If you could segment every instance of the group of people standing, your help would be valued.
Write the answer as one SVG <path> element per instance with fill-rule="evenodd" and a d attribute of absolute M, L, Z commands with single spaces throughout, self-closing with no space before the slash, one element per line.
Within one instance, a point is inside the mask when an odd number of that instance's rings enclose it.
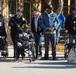
<path fill-rule="evenodd" d="M 64 20 L 65 19 L 62 13 L 61 15 L 60 13 L 59 17 L 59 19 L 57 14 L 53 12 L 53 8 L 52 5 L 47 5 L 45 12 L 41 15 L 40 14 L 39 10 L 36 8 L 33 9 L 33 15 L 34 15 L 31 22 L 31 29 L 34 35 L 35 39 L 36 48 L 37 54 L 36 59 L 38 56 L 38 52 L 39 50 L 39 55 L 42 56 L 42 35 L 44 34 L 45 49 L 45 55 L 43 59 L 47 59 L 46 60 L 50 57 L 48 56 L 49 50 L 49 40 L 51 42 L 52 54 L 53 60 L 56 60 L 56 43 L 60 42 L 59 41 L 60 35 L 60 31 L 62 24 L 63 26 Z"/>
<path fill-rule="evenodd" d="M 45 12 L 41 15 L 40 16 L 41 16 L 41 20 L 39 16 L 38 13 L 39 13 L 38 9 L 34 9 L 33 12 L 35 14 L 33 18 L 33 21 L 31 21 L 35 24 L 31 24 L 31 29 L 34 34 L 35 40 L 35 42 L 37 47 L 36 51 L 38 48 L 39 50 L 39 53 L 42 54 L 42 45 L 41 47 L 42 43 L 41 45 L 42 42 L 41 35 L 44 34 L 45 50 L 45 52 L 44 59 L 48 59 L 49 55 L 48 57 L 49 53 L 49 42 L 51 42 L 52 56 L 54 61 L 55 59 L 56 61 L 56 43 L 57 45 L 60 39 L 60 32 L 62 25 L 65 29 L 65 35 L 67 31 L 69 35 L 69 43 L 73 43 L 73 39 L 75 39 L 75 44 L 76 42 L 76 7 L 75 5 L 72 9 L 72 13 L 70 15 L 69 14 L 65 20 L 65 18 L 63 14 L 61 12 L 58 16 L 57 14 L 53 12 L 53 8 L 52 5 L 47 5 Z M 38 31 L 36 33 L 35 27 L 37 27 Z M 40 29 L 40 25 L 41 25 L 41 30 L 38 29 Z M 40 19 L 41 21 L 41 23 L 40 23 Z M 38 28 L 37 26 L 38 24 Z M 38 47 L 39 45 L 39 48 Z"/>
<path fill-rule="evenodd" d="M 34 36 L 35 44 L 36 54 L 36 58 L 37 60 L 38 56 L 42 56 L 42 35 L 44 34 L 45 50 L 44 60 L 45 58 L 46 60 L 50 57 L 48 55 L 49 53 L 49 42 L 51 42 L 52 56 L 54 61 L 55 59 L 56 61 L 56 45 L 59 41 L 60 35 L 60 30 L 62 26 L 64 23 L 65 21 L 65 28 L 69 33 L 70 38 L 73 38 L 73 34 L 75 36 L 74 34 L 76 33 L 76 27 L 75 29 L 76 25 L 75 27 L 76 23 L 76 7 L 73 8 L 73 12 L 71 16 L 67 16 L 69 17 L 65 20 L 65 18 L 63 14 L 62 13 L 59 15 L 58 15 L 54 12 L 53 11 L 53 6 L 49 4 L 50 5 L 47 5 L 46 9 L 42 15 L 37 8 L 35 8 L 32 10 L 33 18 L 31 20 L 31 30 Z M 11 35 L 14 46 L 14 57 L 16 54 L 16 49 L 15 44 L 16 46 L 15 39 L 17 31 L 18 28 L 23 27 L 21 28 L 26 28 L 27 22 L 28 21 L 24 18 L 23 17 L 22 15 L 23 13 L 22 9 L 18 9 L 16 12 L 16 15 L 11 18 L 9 22 L 10 32 L 11 30 Z M 1 29 L 0 30 L 0 37 L 1 35 L 6 37 L 6 33 L 3 34 L 3 32 L 5 32 L 5 23 L 4 19 L 2 22 L 4 23 L 2 24 L 1 25 L 1 21 L 2 19 L 0 20 L 0 29 L 2 25 L 3 25 L 4 27 L 4 31 L 1 32 Z M 25 56 L 24 53 L 22 54 L 23 58 Z M 75 26 L 72 26 L 73 25 Z M 72 42 L 72 39 L 71 40 Z"/>
<path fill-rule="evenodd" d="M 33 34 L 35 43 L 36 54 L 36 58 L 37 60 L 38 56 L 42 56 L 42 36 L 44 33 L 45 48 L 45 55 L 44 59 L 48 59 L 49 45 L 49 40 L 51 42 L 52 48 L 52 52 L 53 60 L 57 59 L 56 58 L 56 36 L 57 30 L 59 27 L 60 21 L 59 23 L 58 15 L 57 14 L 53 12 L 53 8 L 52 5 L 47 5 L 47 6 L 45 11 L 42 15 L 37 8 L 35 8 L 32 10 L 33 18 L 31 20 L 31 30 Z M 17 29 L 20 28 L 26 28 L 27 22 L 27 21 L 23 16 L 22 17 L 23 13 L 22 9 L 19 9 L 16 11 L 16 15 L 11 18 L 10 19 L 8 24 L 10 28 L 11 37 L 13 42 L 14 48 L 14 58 L 16 55 L 16 46 L 15 48 L 16 45 L 16 41 L 15 43 L 16 38 L 15 38 L 17 33 Z M 6 36 L 6 35 L 7 34 L 2 35 L 2 32 L 4 32 L 3 29 L 2 30 L 1 35 L 7 37 Z M 26 56 L 25 55 L 23 51 L 22 57 Z M 3 19 L 3 21 L 2 21 L 4 25 L 5 23 Z M 4 27 L 3 27 L 5 30 L 5 24 L 4 26 Z M 6 30 L 5 32 L 6 33 Z"/>

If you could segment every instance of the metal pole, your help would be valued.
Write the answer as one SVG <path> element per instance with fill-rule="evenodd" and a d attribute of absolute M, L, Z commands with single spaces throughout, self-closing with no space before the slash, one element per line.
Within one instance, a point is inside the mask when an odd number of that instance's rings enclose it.
<path fill-rule="evenodd" d="M 1 10 L 1 1 L 3 0 L 0 0 L 0 12 Z"/>
<path fill-rule="evenodd" d="M 68 14 L 70 14 L 70 4 L 71 0 L 68 0 Z"/>

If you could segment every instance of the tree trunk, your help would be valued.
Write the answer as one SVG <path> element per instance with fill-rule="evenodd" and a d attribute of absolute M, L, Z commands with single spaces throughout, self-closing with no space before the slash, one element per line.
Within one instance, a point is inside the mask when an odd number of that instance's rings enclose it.
<path fill-rule="evenodd" d="M 18 1 L 17 4 L 18 2 L 18 7 L 16 8 L 20 8 L 23 9 L 24 3 L 23 2 L 25 1 L 21 0 L 16 0 Z"/>
<path fill-rule="evenodd" d="M 62 11 L 63 7 L 63 0 L 58 0 L 59 4 L 58 10 L 55 12 L 59 15 Z"/>
<path fill-rule="evenodd" d="M 2 13 L 5 18 L 6 23 L 6 27 L 7 37 L 7 42 L 11 44 L 12 42 L 11 41 L 9 28 L 8 26 L 9 16 L 8 4 L 8 0 L 2 0 Z"/>
<path fill-rule="evenodd" d="M 63 6 L 63 0 L 58 0 L 59 4 L 58 9 L 57 8 L 56 12 L 58 15 L 62 12 Z M 52 4 L 52 1 L 54 0 L 46 0 L 48 4 Z"/>
<path fill-rule="evenodd" d="M 31 1 L 32 3 L 32 8 L 36 7 L 37 8 L 38 8 L 41 13 L 41 0 L 33 0 Z"/>

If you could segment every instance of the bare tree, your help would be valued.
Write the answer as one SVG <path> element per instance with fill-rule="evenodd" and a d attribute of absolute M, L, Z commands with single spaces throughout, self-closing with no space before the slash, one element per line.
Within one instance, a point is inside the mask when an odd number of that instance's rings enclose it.
<path fill-rule="evenodd" d="M 59 4 L 58 9 L 57 8 L 56 12 L 58 15 L 62 12 L 63 6 L 63 0 L 58 0 Z M 48 4 L 51 4 L 53 0 L 46 0 Z"/>
<path fill-rule="evenodd" d="M 59 4 L 59 6 L 56 12 L 58 15 L 62 12 L 63 6 L 63 0 L 58 0 Z"/>

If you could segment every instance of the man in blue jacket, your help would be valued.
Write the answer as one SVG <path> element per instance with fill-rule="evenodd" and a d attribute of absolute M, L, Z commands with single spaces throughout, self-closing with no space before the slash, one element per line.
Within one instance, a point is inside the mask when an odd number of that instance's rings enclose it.
<path fill-rule="evenodd" d="M 47 5 L 47 7 L 45 11 L 42 15 L 42 21 L 41 19 L 43 29 L 44 31 L 45 47 L 45 55 L 44 59 L 48 59 L 49 43 L 49 41 L 51 41 L 52 49 L 52 56 L 54 61 L 56 58 L 56 31 L 59 25 L 59 22 L 57 14 L 53 12 L 53 8 L 52 5 Z"/>

